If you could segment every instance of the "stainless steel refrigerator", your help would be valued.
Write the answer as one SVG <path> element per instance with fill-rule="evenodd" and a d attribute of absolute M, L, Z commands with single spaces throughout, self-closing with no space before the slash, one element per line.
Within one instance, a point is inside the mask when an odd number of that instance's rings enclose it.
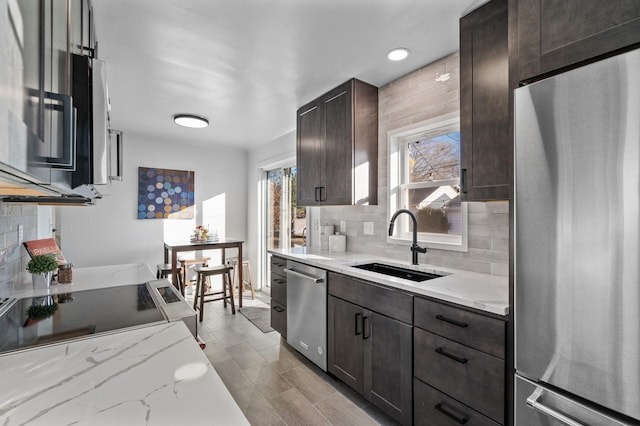
<path fill-rule="evenodd" d="M 515 93 L 515 335 L 515 419 L 517 425 L 599 425 L 640 424 L 640 65 L 640 49 L 603 60 L 517 89 Z"/>

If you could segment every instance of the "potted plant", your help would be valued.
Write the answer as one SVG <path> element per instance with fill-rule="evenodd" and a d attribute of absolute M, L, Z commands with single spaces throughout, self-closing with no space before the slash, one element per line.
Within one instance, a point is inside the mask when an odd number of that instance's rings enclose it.
<path fill-rule="evenodd" d="M 27 265 L 27 270 L 32 274 L 33 284 L 33 288 L 48 288 L 50 285 L 53 272 L 59 267 L 56 258 L 52 255 L 36 255 L 31 258 Z"/>

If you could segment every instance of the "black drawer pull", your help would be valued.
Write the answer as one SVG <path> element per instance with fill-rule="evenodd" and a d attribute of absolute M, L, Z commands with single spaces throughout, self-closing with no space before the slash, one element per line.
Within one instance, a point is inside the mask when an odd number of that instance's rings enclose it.
<path fill-rule="evenodd" d="M 284 308 L 278 306 L 274 306 L 273 308 L 276 312 L 280 313 L 284 311 Z"/>
<path fill-rule="evenodd" d="M 356 313 L 355 316 L 355 334 L 356 336 L 362 334 L 362 330 L 360 329 L 359 331 L 360 320 L 359 322 L 359 317 L 363 316 L 362 315 L 361 313 Z"/>
<path fill-rule="evenodd" d="M 444 403 L 439 403 L 435 405 L 435 409 L 447 416 L 455 421 L 460 424 L 465 424 L 468 420 L 468 418 L 460 415 L 455 414 L 451 408 L 446 406 Z"/>
<path fill-rule="evenodd" d="M 456 326 L 464 328 L 468 327 L 468 323 L 465 323 L 461 322 L 445 317 L 441 315 L 436 315 L 436 319 L 452 324 Z"/>
<path fill-rule="evenodd" d="M 272 264 L 275 266 L 279 267 L 283 267 L 287 265 L 285 264 L 284 264 L 273 262 Z"/>
<path fill-rule="evenodd" d="M 442 348 L 436 348 L 435 351 L 440 354 L 447 357 L 452 359 L 460 363 L 464 364 L 468 362 L 468 359 L 457 356 L 446 351 Z"/>
<path fill-rule="evenodd" d="M 368 316 L 363 316 L 362 322 L 363 326 L 363 340 L 365 340 L 370 337 L 371 333 L 370 324 L 370 320 Z M 367 331 L 369 332 L 367 335 Z"/>
<path fill-rule="evenodd" d="M 275 284 L 276 283 L 281 285 L 286 283 L 286 281 L 278 279 L 274 279 L 272 280 Z"/>

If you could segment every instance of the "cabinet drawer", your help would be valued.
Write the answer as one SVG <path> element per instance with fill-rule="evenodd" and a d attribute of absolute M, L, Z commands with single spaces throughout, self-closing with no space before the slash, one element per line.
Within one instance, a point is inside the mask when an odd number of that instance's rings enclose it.
<path fill-rule="evenodd" d="M 426 299 L 416 297 L 414 305 L 415 310 L 414 325 L 439 335 L 498 357 L 505 359 L 505 339 L 506 327 L 504 321 L 439 303 Z"/>
<path fill-rule="evenodd" d="M 413 300 L 413 296 L 407 293 L 392 289 L 387 288 L 376 284 L 363 281 L 343 275 L 329 272 L 328 277 L 328 292 L 332 295 L 364 307 L 373 311 L 404 322 L 412 325 Z"/>
<path fill-rule="evenodd" d="M 271 276 L 271 298 L 276 301 L 282 305 L 286 306 L 287 298 L 287 280 L 283 277 L 276 274 L 275 275 L 272 271 Z"/>
<path fill-rule="evenodd" d="M 275 256 L 271 256 L 271 273 L 279 275 L 283 277 L 286 277 L 284 270 L 286 267 L 287 263 L 286 259 L 279 257 Z"/>
<path fill-rule="evenodd" d="M 280 333 L 282 337 L 287 338 L 287 319 L 286 306 L 280 304 L 272 299 L 271 302 L 271 327 Z"/>
<path fill-rule="evenodd" d="M 500 426 L 491 420 L 461 403 L 416 379 L 414 379 L 414 425 L 418 426 L 422 425 L 429 426 L 456 426 L 463 424 L 466 426 Z"/>
<path fill-rule="evenodd" d="M 436 335 L 416 328 L 414 332 L 414 376 L 419 379 L 481 413 L 502 424 L 504 420 L 504 391 L 505 365 L 503 360 Z"/>

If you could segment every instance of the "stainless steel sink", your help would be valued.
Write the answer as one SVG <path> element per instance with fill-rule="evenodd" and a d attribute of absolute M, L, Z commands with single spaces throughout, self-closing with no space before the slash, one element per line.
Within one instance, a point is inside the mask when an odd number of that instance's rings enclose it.
<path fill-rule="evenodd" d="M 409 280 L 419 282 L 441 277 L 441 275 L 405 268 L 393 265 L 389 265 L 381 263 L 374 262 L 370 263 L 356 265 L 352 265 L 352 267 L 386 275 Z"/>

